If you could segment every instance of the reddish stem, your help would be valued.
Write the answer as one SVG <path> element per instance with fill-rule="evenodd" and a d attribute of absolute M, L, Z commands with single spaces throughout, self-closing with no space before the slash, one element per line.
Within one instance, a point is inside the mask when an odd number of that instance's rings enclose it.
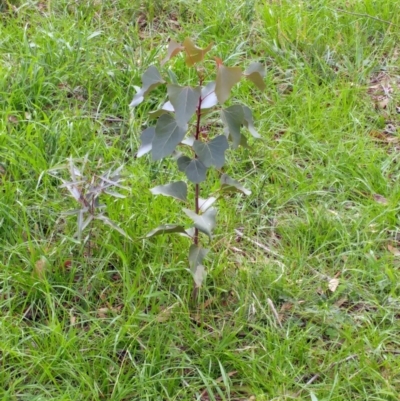
<path fill-rule="evenodd" d="M 197 117 L 195 139 L 198 140 L 200 139 L 200 133 L 201 111 L 201 107 L 202 99 L 200 95 L 196 113 Z M 200 210 L 199 205 L 200 188 L 199 184 L 195 184 L 195 213 L 198 214 Z M 197 228 L 195 228 L 194 239 L 194 244 L 198 246 L 199 240 L 199 232 Z M 203 79 L 200 75 L 199 80 L 200 89 L 203 83 Z M 197 159 L 198 158 L 197 154 L 195 154 L 195 158 Z"/>

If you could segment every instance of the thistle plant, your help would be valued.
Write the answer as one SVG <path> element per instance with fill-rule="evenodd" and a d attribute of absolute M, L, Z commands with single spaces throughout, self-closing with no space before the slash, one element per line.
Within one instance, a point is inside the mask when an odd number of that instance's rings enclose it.
<path fill-rule="evenodd" d="M 71 158 L 67 159 L 67 163 L 49 170 L 49 174 L 63 182 L 60 188 L 66 188 L 74 200 L 79 204 L 79 208 L 65 213 L 65 215 L 77 215 L 77 229 L 75 236 L 79 242 L 81 240 L 83 231 L 88 228 L 88 233 L 83 242 L 89 244 L 89 255 L 90 253 L 90 240 L 92 235 L 93 221 L 98 220 L 109 226 L 124 236 L 129 239 L 129 235 L 122 229 L 105 214 L 106 206 L 100 203 L 100 195 L 105 194 L 117 198 L 125 198 L 125 195 L 112 191 L 112 187 L 124 189 L 129 189 L 120 184 L 125 179 L 120 175 L 123 165 L 114 170 L 108 170 L 102 174 L 85 174 L 85 169 L 88 159 L 87 154 L 82 161 L 79 169 L 77 165 L 78 161 Z M 59 170 L 67 170 L 70 176 L 68 181 L 59 176 Z"/>
<path fill-rule="evenodd" d="M 254 62 L 243 72 L 240 67 L 227 67 L 219 58 L 215 58 L 215 80 L 207 81 L 206 70 L 203 64 L 206 54 L 212 49 L 212 43 L 203 49 L 196 46 L 189 37 L 181 44 L 171 39 L 168 48 L 167 55 L 161 63 L 163 65 L 181 52 L 185 53 L 185 62 L 188 67 L 193 67 L 197 73 L 198 83 L 196 87 L 178 85 L 175 75 L 170 72 L 168 82 L 162 78 L 157 66 L 151 65 L 142 76 L 142 87 L 138 90 L 129 106 L 137 107 L 151 91 L 160 85 L 166 84 L 168 99 L 158 110 L 149 113 L 149 118 L 157 119 L 155 125 L 147 128 L 141 133 L 141 145 L 137 154 L 138 158 L 150 152 L 153 162 L 172 155 L 176 160 L 178 168 L 192 185 L 194 203 L 192 208 L 182 208 L 183 212 L 192 220 L 192 228 L 188 229 L 179 224 L 168 224 L 159 226 L 150 232 L 147 237 L 165 234 L 177 234 L 189 237 L 192 243 L 189 249 L 189 266 L 194 279 L 194 298 L 201 286 L 205 276 L 203 261 L 210 250 L 202 246 L 202 233 L 211 239 L 216 225 L 217 210 L 213 205 L 219 196 L 231 192 L 240 192 L 246 195 L 251 193 L 237 181 L 221 171 L 225 163 L 225 153 L 229 148 L 248 147 L 246 136 L 240 130 L 244 125 L 255 139 L 260 137 L 254 126 L 251 110 L 245 105 L 235 104 L 225 108 L 221 106 L 229 99 L 232 87 L 244 77 L 251 81 L 261 90 L 265 89 L 264 77 L 265 69 L 260 63 Z M 177 181 L 150 189 L 153 194 L 168 196 L 188 204 L 188 184 L 184 181 Z M 208 171 L 213 166 L 220 174 L 220 187 L 216 196 L 204 196 L 201 192 L 201 183 L 206 180 Z M 224 129 L 222 133 L 214 134 L 218 125 L 213 125 L 211 118 L 215 112 L 219 113 Z"/>

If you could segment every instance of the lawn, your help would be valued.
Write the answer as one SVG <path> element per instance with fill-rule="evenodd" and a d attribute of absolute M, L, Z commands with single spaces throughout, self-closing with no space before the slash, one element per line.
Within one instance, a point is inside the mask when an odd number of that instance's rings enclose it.
<path fill-rule="evenodd" d="M 34 1 L 2 0 L 0 8 L 0 400 L 155 401 L 161 400 L 236 401 L 308 400 L 315 401 L 397 401 L 400 397 L 400 180 L 400 2 L 392 0 L 237 0 L 142 0 L 54 0 Z M 177 236 L 143 237 L 158 224 L 188 221 L 172 198 L 154 197 L 148 189 L 183 177 L 172 158 L 154 162 L 147 156 L 136 158 L 142 130 L 149 125 L 148 112 L 162 105 L 163 88 L 155 90 L 133 111 L 129 106 L 146 68 L 164 59 L 169 38 L 181 41 L 189 35 L 202 47 L 214 41 L 210 56 L 220 57 L 227 66 L 248 66 L 252 60 L 266 65 L 266 91 L 261 93 L 245 80 L 235 87 L 231 99 L 251 107 L 261 139 L 249 141 L 250 147 L 227 152 L 226 172 L 252 191 L 249 197 L 238 194 L 219 200 L 216 232 L 206 264 L 207 278 L 195 303 L 191 298 L 193 283 L 187 260 L 188 239 Z M 67 181 L 67 170 L 55 170 L 72 157 L 79 167 L 87 154 L 86 173 L 91 177 L 123 165 L 125 198 L 102 197 L 108 215 L 132 240 L 97 220 L 86 243 L 76 237 L 76 216 L 66 214 L 77 206 L 54 172 Z M 191 82 L 193 77 L 178 55 L 159 70 L 173 69 L 181 82 Z M 203 190 L 214 190 L 212 179 Z"/>

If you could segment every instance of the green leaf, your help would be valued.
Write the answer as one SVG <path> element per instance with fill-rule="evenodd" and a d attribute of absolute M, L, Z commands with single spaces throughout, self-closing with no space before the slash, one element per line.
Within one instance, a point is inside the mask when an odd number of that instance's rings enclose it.
<path fill-rule="evenodd" d="M 177 159 L 178 169 L 182 172 L 184 172 L 189 180 L 194 183 L 197 184 L 205 180 L 206 178 L 207 167 L 198 159 L 191 159 L 186 156 L 182 156 Z"/>
<path fill-rule="evenodd" d="M 206 167 L 215 166 L 216 168 L 220 168 L 224 165 L 225 161 L 225 152 L 229 147 L 227 139 L 224 135 L 220 135 L 208 142 L 194 141 L 193 148 L 198 157 L 203 163 Z"/>
<path fill-rule="evenodd" d="M 257 62 L 252 62 L 249 66 L 244 73 L 245 77 L 251 81 L 262 91 L 264 91 L 266 87 L 264 80 L 265 74 L 265 68 L 262 64 Z"/>
<path fill-rule="evenodd" d="M 215 81 L 211 81 L 213 82 L 209 82 L 206 86 L 201 89 L 201 110 L 209 109 L 217 105 L 218 101 L 217 97 L 215 93 L 215 88 L 216 84 Z"/>
<path fill-rule="evenodd" d="M 186 183 L 182 181 L 180 181 L 171 183 L 165 185 L 157 186 L 149 190 L 155 195 L 159 195 L 158 194 L 175 198 L 179 200 L 186 201 L 187 199 L 187 187 Z"/>
<path fill-rule="evenodd" d="M 183 43 L 183 47 L 185 48 L 186 52 L 186 63 L 189 67 L 194 65 L 195 63 L 200 62 L 204 59 L 205 54 L 212 48 L 213 44 L 214 43 L 210 43 L 205 49 L 198 48 L 190 38 L 186 38 Z"/>
<path fill-rule="evenodd" d="M 194 114 L 198 105 L 201 92 L 200 88 L 182 87 L 178 85 L 167 85 L 168 96 L 170 101 L 175 111 L 176 119 L 179 125 L 184 126 L 190 119 Z"/>
<path fill-rule="evenodd" d="M 251 191 L 243 187 L 238 181 L 233 179 L 226 174 L 222 174 L 220 182 L 221 182 L 221 189 L 225 192 L 240 192 L 246 195 L 250 195 Z"/>
<path fill-rule="evenodd" d="M 140 157 L 149 152 L 152 150 L 152 142 L 155 135 L 155 127 L 148 127 L 142 132 L 141 137 L 141 145 L 137 153 L 137 157 Z"/>
<path fill-rule="evenodd" d="M 226 67 L 220 63 L 217 72 L 216 82 L 215 93 L 219 103 L 222 104 L 230 97 L 231 90 L 234 85 L 240 81 L 242 74 L 240 67 Z"/>
<path fill-rule="evenodd" d="M 197 288 L 201 287 L 202 284 L 205 278 L 205 268 L 202 264 L 202 262 L 206 256 L 209 250 L 198 246 L 193 244 L 189 250 L 189 263 L 191 272 Z"/>
<path fill-rule="evenodd" d="M 176 234 L 183 235 L 189 237 L 190 237 L 186 231 L 185 230 L 183 226 L 181 226 L 173 224 L 164 224 L 166 225 L 161 225 L 149 232 L 146 236 L 146 238 L 150 238 L 158 235 L 171 234 Z"/>
<path fill-rule="evenodd" d="M 185 48 L 180 44 L 174 40 L 171 39 L 168 45 L 167 55 L 161 62 L 162 67 L 167 61 L 168 61 Z"/>
<path fill-rule="evenodd" d="M 161 84 L 165 82 L 162 78 L 158 70 L 155 66 L 150 66 L 145 72 L 142 76 L 142 87 L 136 94 L 130 104 L 130 107 L 135 107 L 141 103 L 146 95 L 152 90 Z"/>
<path fill-rule="evenodd" d="M 260 134 L 257 132 L 254 126 L 254 123 L 251 110 L 246 106 L 242 106 L 244 118 L 244 124 L 248 129 L 252 136 L 256 138 L 261 138 Z"/>
<path fill-rule="evenodd" d="M 155 129 L 155 133 L 154 138 L 152 142 L 152 156 L 154 161 L 159 160 L 173 153 L 177 145 L 182 141 L 186 134 L 187 126 L 183 127 L 178 124 L 174 117 L 168 114 L 163 114 L 165 115 L 160 116 L 157 122 Z"/>
<path fill-rule="evenodd" d="M 241 141 L 241 135 L 240 130 L 242 125 L 244 121 L 244 113 L 242 105 L 234 105 L 221 110 L 221 118 L 226 130 L 230 137 L 233 143 L 233 147 L 234 149 L 238 147 Z"/>
<path fill-rule="evenodd" d="M 211 240 L 212 232 L 215 227 L 216 223 L 216 217 L 217 211 L 214 207 L 209 209 L 204 213 L 200 215 L 197 214 L 191 210 L 183 208 L 184 213 L 194 222 L 194 226 L 201 232 L 207 235 Z"/>

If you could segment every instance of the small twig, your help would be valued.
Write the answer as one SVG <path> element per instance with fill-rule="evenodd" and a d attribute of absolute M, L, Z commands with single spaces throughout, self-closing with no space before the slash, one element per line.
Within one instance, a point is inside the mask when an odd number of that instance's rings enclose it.
<path fill-rule="evenodd" d="M 358 358 L 358 356 L 357 354 L 353 354 L 339 361 L 331 363 L 327 368 L 328 371 L 334 367 L 335 366 L 354 359 Z M 310 385 L 322 375 L 322 372 L 321 372 L 312 376 L 305 384 L 305 386 Z M 294 396 L 295 398 L 299 397 L 304 389 L 305 388 L 301 388 Z"/>
<path fill-rule="evenodd" d="M 391 22 L 371 15 L 366 13 L 361 13 L 353 12 L 338 8 L 339 9 L 331 9 L 331 10 L 347 14 L 355 16 L 358 16 L 368 18 L 396 27 L 400 28 L 400 26 Z"/>

